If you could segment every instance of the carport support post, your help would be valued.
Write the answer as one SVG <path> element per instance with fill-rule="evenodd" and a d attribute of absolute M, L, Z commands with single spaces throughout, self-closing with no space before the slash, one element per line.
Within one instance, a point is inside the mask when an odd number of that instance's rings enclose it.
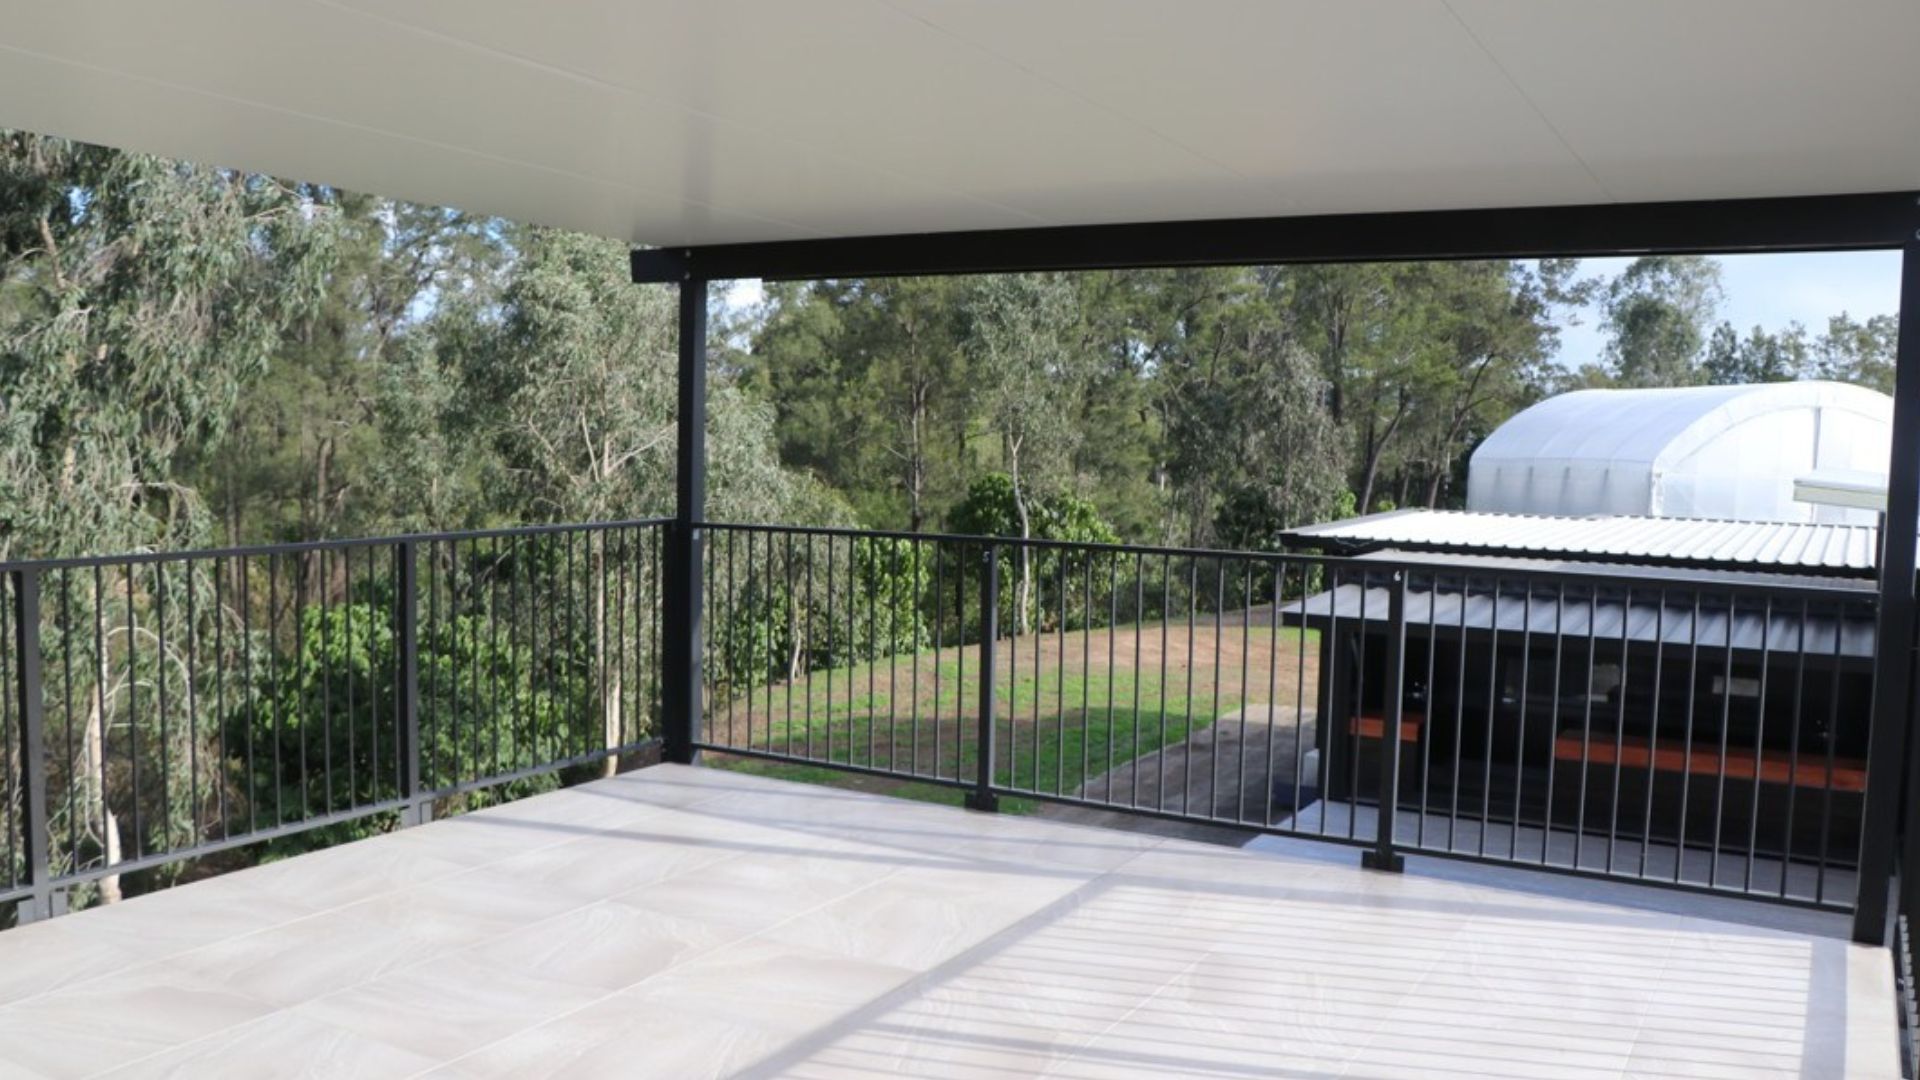
<path fill-rule="evenodd" d="M 1377 802 L 1378 816 L 1375 847 L 1362 853 L 1363 868 L 1399 873 L 1404 869 L 1404 858 L 1395 849 L 1401 750 L 1401 732 L 1404 719 L 1404 682 L 1406 623 L 1406 572 L 1397 570 L 1391 574 L 1385 665 L 1385 679 Z M 1358 806 L 1356 791 L 1353 806 Z"/>
<path fill-rule="evenodd" d="M 678 354 L 676 429 L 677 452 L 675 517 L 668 538 L 663 620 L 662 755 L 667 762 L 695 764 L 703 714 L 702 581 L 706 479 L 707 280 L 689 276 L 679 283 Z"/>
<path fill-rule="evenodd" d="M 1913 693 L 1911 684 L 1916 610 L 1915 576 L 1920 530 L 1920 235 L 1918 231 L 1904 248 L 1896 354 L 1894 404 L 1886 513 L 1883 522 L 1866 799 L 1853 937 L 1858 942 L 1879 945 L 1887 943 L 1889 884 L 1893 874 L 1896 838 L 1904 825 L 1905 839 L 1901 893 L 1910 891 L 1909 875 L 1920 870 L 1920 832 L 1913 820 L 1913 777 L 1920 740 L 1911 739 Z M 1912 224 L 1920 227 L 1920 205 L 1916 205 Z M 1908 806 L 1907 821 L 1899 813 L 1904 802 Z"/>

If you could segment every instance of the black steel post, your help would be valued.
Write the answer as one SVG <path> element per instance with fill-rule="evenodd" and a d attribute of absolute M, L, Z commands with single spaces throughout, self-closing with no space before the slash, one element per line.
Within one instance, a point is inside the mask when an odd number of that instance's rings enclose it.
<path fill-rule="evenodd" d="M 402 827 L 423 824 L 432 819 L 432 799 L 423 797 L 423 757 L 427 750 L 421 741 L 419 674 L 420 630 L 418 610 L 416 546 L 413 541 L 402 541 L 394 547 L 394 557 L 397 561 L 395 633 L 398 647 L 400 724 L 404 744 L 402 749 L 403 797 L 407 802 L 400 815 Z"/>
<path fill-rule="evenodd" d="M 22 570 L 12 574 L 18 707 L 24 800 L 23 830 L 30 897 L 18 905 L 17 914 L 20 923 L 48 918 L 56 914 L 51 878 L 47 780 L 44 740 L 44 706 L 40 641 L 40 583 L 38 571 Z"/>
<path fill-rule="evenodd" d="M 1378 786 L 1378 816 L 1375 847 L 1362 853 L 1362 865 L 1369 869 L 1397 872 L 1404 870 L 1404 858 L 1394 849 L 1399 797 L 1402 725 L 1404 718 L 1404 683 L 1407 579 L 1405 571 L 1394 571 L 1391 576 L 1385 664 L 1385 679 Z"/>
<path fill-rule="evenodd" d="M 997 811 L 998 803 L 994 788 L 996 705 L 996 658 L 998 631 L 999 580 L 998 569 L 999 545 L 986 545 L 981 592 L 980 643 L 976 778 L 974 787 L 965 797 L 965 805 L 971 809 L 988 812 Z"/>
<path fill-rule="evenodd" d="M 1889 892 L 1903 801 L 1909 806 L 1905 831 L 1907 869 L 1920 869 L 1920 828 L 1915 827 L 1912 783 L 1920 742 L 1910 738 L 1916 607 L 1915 577 L 1920 531 L 1920 232 L 1904 249 L 1887 504 L 1881 532 L 1880 584 L 1868 762 L 1868 777 L 1853 935 L 1854 941 L 1879 945 L 1887 941 Z M 1920 224 L 1920 206 L 1916 206 L 1913 220 Z"/>
<path fill-rule="evenodd" d="M 666 761 L 687 764 L 696 763 L 703 708 L 702 586 L 706 473 L 707 281 L 690 277 L 679 284 L 676 512 L 671 532 L 664 586 L 663 756 Z"/>

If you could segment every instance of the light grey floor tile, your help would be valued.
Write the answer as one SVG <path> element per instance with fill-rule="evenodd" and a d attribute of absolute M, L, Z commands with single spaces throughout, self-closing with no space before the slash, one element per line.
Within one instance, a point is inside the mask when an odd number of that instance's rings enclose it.
<path fill-rule="evenodd" d="M 896 1077 L 1372 1077 L 1891 1076 L 1898 1072 L 1888 954 L 1787 928 L 1741 925 L 1476 878 L 1362 872 L 1350 852 L 1277 846 L 1270 855 L 814 788 L 719 771 L 661 766 L 0 935 L 0 1080 L 55 1080 L 120 1067 L 124 1076 L 702 1077 L 709 1076 Z"/>
<path fill-rule="evenodd" d="M 289 1012 L 275 1012 L 259 1019 L 142 1060 L 104 1075 L 103 1080 L 255 1080 L 268 1076 L 290 1080 L 401 1080 L 435 1066 L 435 1060 Z"/>
<path fill-rule="evenodd" d="M 0 1009 L 0 1056 L 19 1066 L 52 1078 L 81 1077 L 117 1067 L 270 1013 L 269 1004 L 175 966 L 150 965 L 131 969 L 80 986 L 44 994 Z"/>
<path fill-rule="evenodd" d="M 513 1034 L 594 1001 L 601 993 L 492 966 L 469 955 L 453 954 L 395 972 L 304 1004 L 296 1010 L 302 1015 L 375 1041 L 444 1061 L 458 1057 L 473 1048 Z"/>

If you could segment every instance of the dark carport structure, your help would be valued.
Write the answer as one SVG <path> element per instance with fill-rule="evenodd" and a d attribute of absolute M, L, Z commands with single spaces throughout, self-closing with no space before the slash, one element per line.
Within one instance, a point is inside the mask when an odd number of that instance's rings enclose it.
<path fill-rule="evenodd" d="M 594 231 L 633 242 L 632 280 L 679 289 L 678 492 L 671 520 L 596 525 L 584 549 L 608 553 L 622 529 L 645 531 L 634 580 L 658 584 L 653 717 L 666 761 L 691 766 L 705 753 L 815 765 L 960 789 L 978 811 L 1011 797 L 1172 822 L 1224 824 L 1318 852 L 1358 847 L 1371 870 L 1490 864 L 1759 900 L 1847 920 L 1854 942 L 1887 946 L 1919 899 L 1920 823 L 1914 822 L 1916 569 L 1920 507 L 1920 78 L 1905 52 L 1920 35 L 1920 10 L 1889 0 L 1832 8 L 1776 3 L 1517 5 L 1488 0 L 1355 4 L 772 4 L 383 5 L 359 0 L 238 6 L 202 0 L 165 12 L 96 2 L 11 12 L 0 32 L 0 124 Z M 1077 783 L 1041 775 L 1041 740 L 1083 747 L 1092 735 L 1024 725 L 998 701 L 1021 671 L 1067 662 L 1068 639 L 1004 632 L 1003 561 L 1021 545 L 1054 560 L 1038 606 L 1106 605 L 1129 643 L 1206 640 L 1280 679 L 1281 602 L 1344 580 L 1385 605 L 1375 716 L 1329 738 L 1406 738 L 1415 673 L 1405 659 L 1408 622 L 1437 617 L 1407 600 L 1428 570 L 1387 560 L 935 536 L 709 521 L 706 509 L 707 316 L 716 282 L 1231 265 L 1875 250 L 1903 252 L 1893 451 L 1876 590 L 1680 581 L 1653 607 L 1828 606 L 1876 623 L 1869 715 L 1847 717 L 1869 749 L 1857 849 L 1833 856 L 1850 884 L 1839 894 L 1754 883 L 1764 836 L 1711 840 L 1736 874 L 1691 882 L 1615 861 L 1610 820 L 1574 823 L 1575 859 L 1556 865 L 1547 825 L 1538 856 L 1401 831 L 1402 754 L 1373 754 L 1375 814 L 1336 825 L 1283 808 L 1191 799 L 1199 752 L 1219 785 L 1225 731 L 1240 724 L 1226 770 L 1304 786 L 1308 678 L 1267 699 L 1257 739 L 1246 734 L 1254 701 L 1211 717 L 1217 738 L 1205 752 L 1160 728 L 1146 754 L 1108 756 Z M 921 751 L 920 718 L 865 719 L 865 751 L 775 731 L 773 676 L 733 670 L 705 628 L 766 583 L 857 562 L 856 550 L 930 565 L 929 610 L 960 611 L 960 682 Z M 62 796 L 42 713 L 44 599 L 75 563 L 16 564 L 7 584 L 26 873 L 0 888 L 30 918 L 55 914 L 61 890 L 112 868 L 59 864 L 46 813 Z M 823 1075 L 903 1065 L 820 1058 L 962 971 L 1094 901 L 1009 917 L 856 1002 L 741 1068 Z M 886 832 L 888 810 L 815 805 L 671 769 L 633 802 L 662 813 L 693 805 L 773 823 L 790 810 L 831 848 Z M 399 810 L 405 845 L 460 822 L 428 823 L 435 801 L 506 777 L 443 777 L 421 763 L 419 673 L 402 648 L 393 721 L 398 771 L 390 797 L 279 830 Z M 1049 835 L 947 828 L 916 807 L 908 861 L 992 849 L 991 873 L 1048 873 L 1095 857 Z M 1284 902 L 1338 906 L 1339 889 L 1402 888 L 1378 877 L 1303 897 L 1239 864 L 1195 856 L 1128 876 L 1102 861 L 1101 897 L 1165 885 L 1183 867 L 1271 918 Z M 1728 1068 L 1868 1068 L 1842 1049 L 1861 1025 L 1818 979 L 1794 988 L 1807 1039 Z M 1112 1073 L 1205 1069 L 1215 1003 L 1097 1062 Z M 403 641 L 437 610 L 426 557 L 470 537 L 373 540 L 405 597 L 395 625 Z M 1619 1075 L 1652 1050 L 1592 1045 L 1526 1041 L 1530 1074 Z M 1727 725 L 1712 781 L 1752 783 L 1752 804 L 1769 798 L 1758 735 L 1748 775 L 1729 768 Z M 1419 1058 L 1340 1058 L 1312 1075 L 1404 1075 Z M 978 1018 L 949 1000 L 912 1023 L 959 1039 Z M 1656 981 L 1676 931 L 1644 936 L 1630 915 L 1615 929 L 1661 959 L 1632 977 Z M 1601 587 L 1580 574 L 1525 573 L 1524 597 Z M 538 766 L 551 771 L 640 747 L 612 737 Z M 919 645 L 885 657 L 884 679 L 921 678 Z M 1072 1045 L 1082 1049 L 1129 1037 L 1125 1010 Z M 146 856 L 153 863 L 248 841 L 225 834 Z M 57 981 L 0 1010 L 0 1046 L 20 1032 L 7 1018 L 54 993 Z M 1398 958 L 1459 929 L 1413 922 Z M 1729 716 L 1740 707 L 1732 676 L 1703 683 Z M 354 1027 L 351 1012 L 306 1004 L 303 1019 Z M 1594 648 L 1600 630 L 1526 627 Z M 1609 834 L 1604 865 L 1576 854 L 1593 831 Z M 1408 1021 L 1413 1046 L 1441 1047 L 1445 1033 Z M 1139 932 L 1162 917 L 1144 908 L 1115 915 Z M 873 616 L 848 585 L 846 628 Z M 1605 952 L 1610 915 L 1580 923 Z M 1014 844 L 1054 845 L 1059 858 L 1011 854 Z M 56 1059 L 25 1054 L 27 1075 L 55 1072 Z M 1801 792 L 1798 742 L 1781 792 Z M 1060 1053 L 1066 1018 L 1034 1038 Z M 1176 755 L 1183 790 L 1172 799 L 1165 768 Z M 1286 1029 L 1278 1006 L 1252 1027 Z M 1173 935 L 1208 957 L 1225 946 Z M 1031 1051 L 998 1033 L 994 1052 Z"/>

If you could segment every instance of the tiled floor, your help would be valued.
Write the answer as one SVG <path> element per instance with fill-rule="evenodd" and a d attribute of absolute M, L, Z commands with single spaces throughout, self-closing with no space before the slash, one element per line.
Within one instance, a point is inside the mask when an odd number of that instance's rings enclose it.
<path fill-rule="evenodd" d="M 0 934 L 0 1078 L 117 1077 L 703 1077 L 1327 1077 L 1895 1077 L 1895 1009 L 1886 954 L 1825 938 L 1426 876 L 1369 874 L 1337 859 L 1251 853 L 1039 820 L 986 815 L 694 769 L 657 768 Z"/>

